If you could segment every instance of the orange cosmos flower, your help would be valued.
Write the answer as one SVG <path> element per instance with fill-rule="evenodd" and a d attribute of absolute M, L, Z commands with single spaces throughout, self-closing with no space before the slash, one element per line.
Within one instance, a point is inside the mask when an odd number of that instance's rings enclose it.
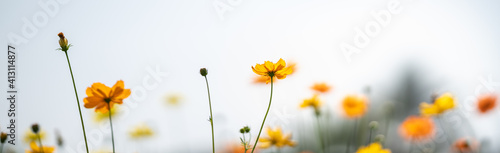
<path fill-rule="evenodd" d="M 485 113 L 491 110 L 496 107 L 497 101 L 497 95 L 493 94 L 485 94 L 480 96 L 479 95 L 477 106 L 479 111 L 484 114 Z"/>
<path fill-rule="evenodd" d="M 368 108 L 368 101 L 366 97 L 362 95 L 348 95 L 343 99 L 342 106 L 342 107 L 346 116 L 350 118 L 357 118 L 363 116 L 366 112 Z"/>
<path fill-rule="evenodd" d="M 30 145 L 30 149 L 32 150 L 27 150 L 24 152 L 29 153 L 53 153 L 55 149 L 54 147 L 44 146 L 38 146 L 35 142 L 31 142 Z"/>
<path fill-rule="evenodd" d="M 95 111 L 98 112 L 105 113 L 109 111 L 111 106 L 111 108 L 112 108 L 114 104 L 121 104 L 123 103 L 123 99 L 127 98 L 131 93 L 130 89 L 125 89 L 124 87 L 124 83 L 122 80 L 118 80 L 115 85 L 111 88 L 101 83 L 96 83 L 92 84 L 92 86 L 87 88 L 86 93 L 88 97 L 84 98 L 84 107 L 88 108 L 92 108 L 96 107 Z"/>
<path fill-rule="evenodd" d="M 324 83 L 316 83 L 310 88 L 313 89 L 315 91 L 322 93 L 327 93 L 331 88 L 331 86 L 330 86 L 323 82 Z"/>
<path fill-rule="evenodd" d="M 479 144 L 477 141 L 465 138 L 461 138 L 454 142 L 454 143 L 452 146 L 452 148 L 453 152 L 460 153 L 473 153 L 478 151 L 479 149 Z"/>
<path fill-rule="evenodd" d="M 400 125 L 399 130 L 400 135 L 406 139 L 412 141 L 424 141 L 429 139 L 433 137 L 435 132 L 435 127 L 433 122 L 431 118 L 427 117 L 410 116 Z"/>
<path fill-rule="evenodd" d="M 280 58 L 280 59 L 277 63 L 273 63 L 269 61 L 265 61 L 264 64 L 256 64 L 255 67 L 253 65 L 252 68 L 253 72 L 257 74 L 262 76 L 266 76 L 270 78 L 273 77 L 275 77 L 278 79 L 282 79 L 287 78 L 285 77 L 293 72 L 293 71 L 291 67 L 286 67 L 286 64 L 284 60 Z M 269 79 L 269 80 L 270 81 L 272 79 Z M 268 83 L 267 80 L 266 83 Z"/>

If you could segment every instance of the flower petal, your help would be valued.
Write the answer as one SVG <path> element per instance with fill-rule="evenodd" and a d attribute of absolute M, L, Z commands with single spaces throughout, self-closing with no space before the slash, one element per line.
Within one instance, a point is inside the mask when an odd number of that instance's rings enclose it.
<path fill-rule="evenodd" d="M 275 65 L 275 69 L 273 70 L 278 71 L 279 71 L 284 68 L 285 68 L 286 64 L 284 60 L 280 58 L 280 59 Z"/>
<path fill-rule="evenodd" d="M 269 61 L 265 61 L 264 66 L 266 68 L 267 72 L 274 72 L 275 71 L 274 66 L 274 64 L 273 63 Z"/>
<path fill-rule="evenodd" d="M 100 104 L 104 103 L 104 104 L 106 103 L 103 98 L 96 96 L 90 96 L 92 97 L 88 97 L 84 98 L 84 107 L 87 108 L 91 108 L 95 107 Z"/>
<path fill-rule="evenodd" d="M 109 95 L 109 97 L 114 98 L 112 97 L 118 96 L 123 92 L 124 88 L 124 82 L 122 80 L 118 80 L 120 81 L 117 81 L 113 87 L 111 89 Z"/>

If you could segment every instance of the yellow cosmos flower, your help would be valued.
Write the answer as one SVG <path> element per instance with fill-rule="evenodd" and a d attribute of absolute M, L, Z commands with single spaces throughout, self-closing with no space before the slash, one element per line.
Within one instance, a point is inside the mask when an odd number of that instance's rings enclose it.
<path fill-rule="evenodd" d="M 98 112 L 105 113 L 109 111 L 114 105 L 115 104 L 121 104 L 123 103 L 123 99 L 127 98 L 131 93 L 130 89 L 125 89 L 124 87 L 124 83 L 122 80 L 118 80 L 115 85 L 111 88 L 101 83 L 95 83 L 90 87 L 87 88 L 86 93 L 88 97 L 84 98 L 84 107 L 88 108 L 92 108 L 96 107 L 95 111 Z"/>
<path fill-rule="evenodd" d="M 373 143 L 368 146 L 359 148 L 356 153 L 390 153 L 392 152 L 388 149 L 383 149 L 381 144 L 379 143 Z"/>
<path fill-rule="evenodd" d="M 399 130 L 400 135 L 406 139 L 412 141 L 424 141 L 428 140 L 434 136 L 435 131 L 435 127 L 433 122 L 431 118 L 428 117 L 410 116 L 400 125 Z"/>
<path fill-rule="evenodd" d="M 362 95 L 348 95 L 343 99 L 342 106 L 346 116 L 350 118 L 357 118 L 363 116 L 366 112 L 368 108 L 368 101 L 366 97 Z"/>
<path fill-rule="evenodd" d="M 432 116 L 439 115 L 447 111 L 448 110 L 453 109 L 455 106 L 453 95 L 449 93 L 444 93 L 446 94 L 443 94 L 436 99 L 433 104 L 429 104 L 424 102 L 420 104 L 420 111 L 422 115 L 427 116 Z"/>
<path fill-rule="evenodd" d="M 109 112 L 104 113 L 100 112 L 96 112 L 94 115 L 94 118 L 95 122 L 101 122 L 109 119 Z M 114 117 L 119 114 L 120 110 L 116 105 L 111 108 L 110 112 L 112 116 L 113 117 Z"/>
<path fill-rule="evenodd" d="M 330 86 L 323 82 L 324 83 L 315 83 L 311 88 L 312 90 L 322 93 L 327 93 L 331 88 L 331 86 Z"/>
<path fill-rule="evenodd" d="M 300 108 L 312 107 L 316 110 L 314 111 L 319 111 L 320 106 L 322 105 L 322 101 L 319 98 L 317 94 L 314 94 L 313 97 L 312 97 L 308 99 L 303 100 L 302 105 L 301 103 Z"/>
<path fill-rule="evenodd" d="M 292 147 L 296 145 L 296 143 L 290 140 L 292 136 L 291 134 L 283 135 L 282 132 L 281 128 L 275 128 L 274 130 L 268 127 L 266 130 L 267 130 L 268 137 L 266 138 L 261 138 L 260 137 L 259 142 L 261 142 L 260 148 L 268 148 L 274 146 L 280 148 L 287 146 L 291 146 Z"/>
<path fill-rule="evenodd" d="M 184 99 L 185 98 L 181 95 L 183 94 L 175 93 L 170 93 L 165 96 L 165 102 L 170 105 L 176 106 L 180 104 Z"/>
<path fill-rule="evenodd" d="M 265 61 L 264 64 L 256 64 L 255 67 L 253 65 L 252 68 L 253 72 L 257 74 L 262 76 L 275 77 L 278 79 L 282 79 L 287 78 L 285 77 L 293 72 L 292 67 L 286 67 L 286 64 L 284 60 L 280 58 L 280 59 L 277 63 L 273 63 L 269 61 Z M 271 80 L 270 78 L 269 81 Z"/>
<path fill-rule="evenodd" d="M 28 150 L 24 151 L 27 153 L 53 153 L 55 151 L 55 147 L 45 146 L 38 146 L 35 142 L 31 142 L 30 145 L 30 149 L 32 150 Z"/>
<path fill-rule="evenodd" d="M 136 126 L 129 132 L 130 137 L 135 139 L 144 138 L 150 137 L 154 135 L 154 133 L 153 131 L 148 125 L 144 124 L 140 124 Z"/>
<path fill-rule="evenodd" d="M 37 142 L 38 141 L 38 137 L 37 134 L 33 133 L 34 132 L 30 129 L 25 132 L 24 137 L 23 139 L 25 143 Z M 43 130 L 42 130 L 38 132 L 39 135 L 41 140 L 45 140 L 46 136 L 46 132 Z"/>

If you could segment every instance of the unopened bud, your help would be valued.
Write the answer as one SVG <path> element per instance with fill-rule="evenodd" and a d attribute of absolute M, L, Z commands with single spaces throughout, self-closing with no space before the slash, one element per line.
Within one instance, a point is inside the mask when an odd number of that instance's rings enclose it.
<path fill-rule="evenodd" d="M 380 134 L 376 136 L 375 135 L 374 141 L 376 142 L 383 143 L 385 140 L 385 136 Z"/>
<path fill-rule="evenodd" d="M 33 124 L 31 128 L 34 133 L 37 134 L 39 131 L 39 125 L 37 124 Z"/>
<path fill-rule="evenodd" d="M 377 129 L 379 124 L 378 123 L 377 121 L 371 121 L 369 124 L 369 128 L 372 129 Z"/>
<path fill-rule="evenodd" d="M 58 35 L 60 39 L 59 38 L 59 43 L 61 48 L 59 48 L 63 51 L 67 51 L 69 48 L 68 40 L 67 40 L 62 32 L 61 31 Z"/>
<path fill-rule="evenodd" d="M 5 142 L 7 138 L 7 134 L 3 132 L 1 133 L 0 134 L 0 142 L 1 144 L 5 143 Z"/>
<path fill-rule="evenodd" d="M 201 68 L 200 70 L 200 74 L 203 76 L 205 76 L 209 73 L 208 72 L 206 68 Z"/>

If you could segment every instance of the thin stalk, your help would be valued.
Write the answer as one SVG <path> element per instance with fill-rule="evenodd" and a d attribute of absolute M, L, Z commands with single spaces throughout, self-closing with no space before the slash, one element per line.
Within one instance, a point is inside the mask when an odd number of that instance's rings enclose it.
<path fill-rule="evenodd" d="M 112 121 L 112 117 L 110 104 L 108 101 L 108 107 L 109 109 L 108 114 L 109 112 L 109 117 L 111 132 L 112 139 L 113 153 L 115 153 L 115 149 L 114 138 L 113 126 Z"/>
<path fill-rule="evenodd" d="M 358 119 L 355 119 L 354 127 L 353 131 L 354 130 L 352 134 L 352 138 L 351 136 L 350 138 L 347 145 L 346 153 L 349 153 L 350 151 L 350 147 L 351 141 L 355 141 L 353 142 L 356 143 L 356 138 L 355 140 L 356 136 L 357 130 Z"/>
<path fill-rule="evenodd" d="M 326 152 L 325 151 L 325 148 L 323 140 L 323 135 L 322 137 L 320 123 L 319 114 L 316 114 L 317 124 L 317 128 L 319 141 L 321 149 L 320 149 L 322 153 Z"/>
<path fill-rule="evenodd" d="M 210 92 L 209 87 L 208 80 L 206 76 L 204 76 L 206 81 L 208 96 L 209 101 L 210 115 L 211 130 L 212 134 L 212 147 L 213 153 L 215 153 L 214 134 L 213 118 L 212 111 L 211 103 Z"/>
<path fill-rule="evenodd" d="M 2 142 L 0 145 L 0 153 L 3 153 L 3 148 L 4 144 Z"/>
<path fill-rule="evenodd" d="M 44 153 L 43 146 L 41 139 L 39 134 L 37 133 L 36 135 L 40 145 L 40 148 L 39 148 L 41 152 L 42 153 Z"/>
<path fill-rule="evenodd" d="M 74 86 L 74 90 L 77 102 L 77 104 L 79 112 L 82 128 L 85 143 L 86 151 L 88 153 L 89 153 L 89 151 L 87 141 L 85 129 L 84 123 L 81 110 L 78 96 L 76 87 L 75 80 L 73 74 L 72 69 L 69 58 L 67 51 L 64 51 L 64 52 L 66 56 L 67 61 L 69 68 L 72 80 L 73 86 Z"/>
<path fill-rule="evenodd" d="M 256 140 L 255 141 L 253 148 L 251 153 L 253 153 L 256 147 L 262 131 L 263 127 L 269 111 L 271 106 L 273 91 L 273 78 L 271 75 L 271 86 L 270 99 L 267 111 L 266 112 L 266 113 L 261 126 L 259 132 L 259 133 Z"/>
<path fill-rule="evenodd" d="M 372 137 L 373 128 L 370 128 L 369 137 L 367 145 L 369 145 L 371 143 L 372 139 L 371 137 Z"/>

